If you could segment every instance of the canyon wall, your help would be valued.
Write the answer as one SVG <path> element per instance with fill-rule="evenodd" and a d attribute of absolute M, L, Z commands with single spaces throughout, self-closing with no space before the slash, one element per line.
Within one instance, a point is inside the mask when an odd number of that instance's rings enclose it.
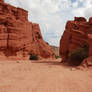
<path fill-rule="evenodd" d="M 24 59 L 22 58 L 28 59 L 30 54 L 34 54 L 38 56 L 40 57 L 38 58 L 54 58 L 55 56 L 54 52 L 53 51 L 49 45 L 44 41 L 40 31 L 40 29 L 39 25 L 28 21 L 28 12 L 26 10 L 19 8 L 17 8 L 8 4 L 4 3 L 4 1 L 2 0 L 0 0 L 0 58 L 5 57 L 19 59 Z"/>
<path fill-rule="evenodd" d="M 89 56 L 92 56 L 92 18 L 90 18 L 88 22 L 87 22 L 85 18 L 81 17 L 75 17 L 74 21 L 68 21 L 66 25 L 65 30 L 61 38 L 60 43 L 60 49 L 59 53 L 60 51 L 60 55 L 62 58 L 63 62 L 67 62 L 69 56 L 72 51 L 78 48 L 86 46 L 88 43 L 90 48 L 89 49 Z"/>
<path fill-rule="evenodd" d="M 0 0 L 0 2 L 4 2 L 4 0 Z"/>
<path fill-rule="evenodd" d="M 90 45 L 89 52 L 89 57 L 92 57 L 92 34 L 88 34 L 89 44 Z"/>

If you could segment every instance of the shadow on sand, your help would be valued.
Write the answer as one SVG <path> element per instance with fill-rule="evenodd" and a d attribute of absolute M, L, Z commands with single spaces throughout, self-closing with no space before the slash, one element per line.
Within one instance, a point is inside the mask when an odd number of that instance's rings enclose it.
<path fill-rule="evenodd" d="M 75 66 L 70 66 L 66 64 L 64 64 L 60 61 L 62 60 L 57 60 L 49 61 L 51 60 L 48 61 L 45 60 L 41 61 L 31 61 L 32 63 L 39 64 L 44 64 L 54 66 L 60 66 L 62 67 L 71 68 Z"/>

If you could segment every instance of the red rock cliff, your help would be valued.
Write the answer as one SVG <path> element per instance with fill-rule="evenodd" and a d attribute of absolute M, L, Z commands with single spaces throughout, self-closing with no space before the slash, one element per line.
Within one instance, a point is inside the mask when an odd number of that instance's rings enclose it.
<path fill-rule="evenodd" d="M 89 56 L 92 57 L 92 34 L 88 34 L 89 43 L 90 45 L 89 52 Z"/>
<path fill-rule="evenodd" d="M 0 2 L 4 2 L 4 0 L 0 0 Z"/>
<path fill-rule="evenodd" d="M 43 39 L 41 34 L 39 25 L 38 24 L 34 24 L 28 21 L 28 12 L 20 8 L 17 8 L 3 2 L 3 0 L 0 0 L 0 57 L 4 57 L 3 56 L 19 58 L 23 59 L 23 57 L 25 58 L 29 57 L 29 54 L 35 54 L 42 58 L 54 58 L 55 56 L 54 52 L 53 51 L 47 43 L 46 45 L 46 43 Z"/>
<path fill-rule="evenodd" d="M 90 18 L 88 22 L 87 22 L 85 18 L 81 17 L 75 17 L 75 20 L 73 21 L 68 21 L 66 25 L 65 30 L 62 37 L 61 36 L 60 45 L 60 54 L 64 62 L 66 62 L 70 53 L 75 49 L 80 47 L 84 46 L 89 42 L 90 47 L 90 51 L 89 52 L 91 53 L 89 53 L 92 57 L 92 36 L 88 36 L 88 34 L 92 35 L 92 18 Z"/>

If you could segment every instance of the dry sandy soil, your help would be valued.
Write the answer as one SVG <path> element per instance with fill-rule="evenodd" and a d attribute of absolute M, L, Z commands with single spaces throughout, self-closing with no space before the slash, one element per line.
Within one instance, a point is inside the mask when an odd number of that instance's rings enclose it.
<path fill-rule="evenodd" d="M 25 61 L 1 61 L 0 64 L 0 92 L 92 92 L 92 71 L 90 68 L 87 72 L 87 70 L 76 70 L 71 68 L 73 67 L 62 66 L 59 62 L 59 60 L 55 61 L 57 60 L 52 61 L 48 60 L 45 60 L 41 61 L 33 61 L 35 62 L 27 61 L 29 62 Z"/>

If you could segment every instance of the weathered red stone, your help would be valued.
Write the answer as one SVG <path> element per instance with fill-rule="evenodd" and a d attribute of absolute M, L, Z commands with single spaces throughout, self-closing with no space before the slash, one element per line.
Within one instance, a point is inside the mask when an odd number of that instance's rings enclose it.
<path fill-rule="evenodd" d="M 0 2 L 4 2 L 4 0 L 0 0 Z"/>
<path fill-rule="evenodd" d="M 92 34 L 88 34 L 89 44 L 89 56 L 92 57 Z"/>
<path fill-rule="evenodd" d="M 27 11 L 20 8 L 17 8 L 8 4 L 4 3 L 3 0 L 1 0 L 0 3 L 0 57 L 6 56 L 12 58 L 12 57 L 16 58 L 20 58 L 21 59 L 29 57 L 29 54 L 33 54 L 37 55 L 42 58 L 54 58 L 55 56 L 54 52 L 53 51 L 49 45 L 47 44 L 46 43 L 43 39 L 41 34 L 39 25 L 38 24 L 34 24 L 28 21 L 28 13 Z"/>
<path fill-rule="evenodd" d="M 81 66 L 85 67 L 86 68 L 90 66 L 92 66 L 92 34 L 88 34 L 89 46 L 89 57 L 83 60 L 83 63 L 82 61 Z M 91 22 L 91 21 L 88 22 L 92 23 Z M 91 19 L 90 17 L 89 21 L 90 19 Z"/>
<path fill-rule="evenodd" d="M 89 19 L 89 22 L 87 22 L 85 18 L 81 17 L 75 17 L 74 21 L 68 21 L 66 25 L 65 30 L 62 37 L 61 36 L 60 45 L 60 54 L 64 62 L 67 62 L 67 60 L 70 54 L 73 50 L 78 48 L 81 47 L 85 46 L 89 41 L 90 47 L 90 56 L 92 56 L 92 38 L 91 40 L 92 34 L 92 24 L 91 26 L 92 22 L 92 18 Z M 88 34 L 91 34 L 91 36 L 88 36 Z"/>
<path fill-rule="evenodd" d="M 74 21 L 82 22 L 86 22 L 86 19 L 82 17 L 75 17 L 75 20 Z"/>
<path fill-rule="evenodd" d="M 92 17 L 90 17 L 89 20 L 89 24 L 92 24 Z"/>

